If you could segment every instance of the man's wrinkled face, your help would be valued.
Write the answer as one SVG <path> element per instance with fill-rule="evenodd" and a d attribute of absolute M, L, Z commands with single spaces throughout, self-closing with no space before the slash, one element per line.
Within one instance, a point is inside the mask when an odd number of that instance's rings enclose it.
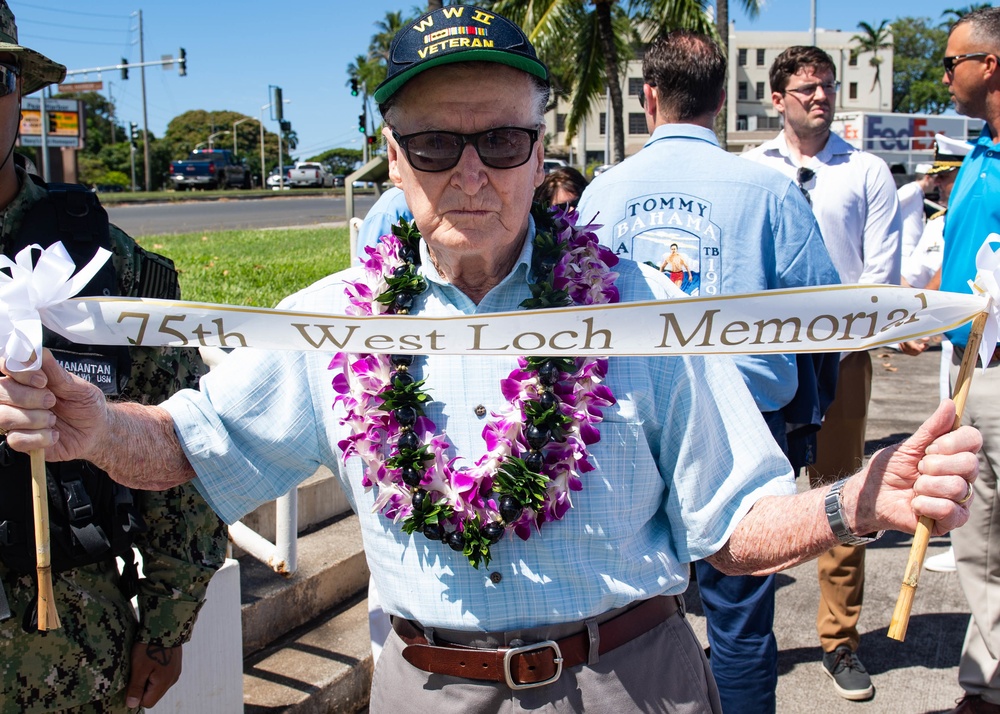
<path fill-rule="evenodd" d="M 816 71 L 813 67 L 803 67 L 790 78 L 784 92 L 772 92 L 772 103 L 784 117 L 786 129 L 801 137 L 826 134 L 833 120 L 837 88 L 834 73 L 828 69 Z"/>
<path fill-rule="evenodd" d="M 535 102 L 536 92 L 530 77 L 524 72 L 498 64 L 477 65 L 446 65 L 422 72 L 404 86 L 389 117 L 392 126 L 386 129 L 390 177 L 403 190 L 415 220 L 430 248 L 474 254 L 511 250 L 524 237 L 534 190 L 544 179 L 541 117 Z M 392 132 L 401 136 L 430 131 L 443 131 L 472 134 L 502 127 L 516 127 L 539 131 L 539 138 L 531 148 L 528 160 L 521 166 L 503 169 L 486 166 L 471 143 L 466 144 L 454 168 L 436 172 L 419 171 L 413 167 Z"/>

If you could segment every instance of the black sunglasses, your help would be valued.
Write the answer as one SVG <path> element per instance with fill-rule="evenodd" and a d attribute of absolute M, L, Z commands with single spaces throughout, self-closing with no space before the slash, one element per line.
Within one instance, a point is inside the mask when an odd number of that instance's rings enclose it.
<path fill-rule="evenodd" d="M 798 186 L 808 203 L 812 205 L 811 197 L 809 191 L 806 189 L 805 184 L 813 180 L 815 176 L 815 171 L 806 167 L 801 167 L 797 169 L 796 180 Z"/>
<path fill-rule="evenodd" d="M 524 165 L 529 159 L 539 134 L 538 130 L 516 127 L 499 127 L 481 132 L 466 134 L 444 131 L 424 131 L 403 136 L 392 130 L 393 137 L 406 154 L 408 162 L 415 169 L 426 172 L 437 172 L 449 170 L 457 165 L 467 144 L 472 144 L 484 166 L 499 169 L 511 169 Z"/>
<path fill-rule="evenodd" d="M 15 92 L 17 88 L 17 78 L 19 75 L 19 68 L 14 65 L 0 63 L 0 97 L 6 96 Z"/>
<path fill-rule="evenodd" d="M 974 53 L 970 53 L 943 57 L 942 62 L 945 71 L 949 76 L 953 75 L 955 66 L 958 62 L 968 59 L 977 58 L 983 58 L 993 56 L 992 53 L 978 52 Z"/>

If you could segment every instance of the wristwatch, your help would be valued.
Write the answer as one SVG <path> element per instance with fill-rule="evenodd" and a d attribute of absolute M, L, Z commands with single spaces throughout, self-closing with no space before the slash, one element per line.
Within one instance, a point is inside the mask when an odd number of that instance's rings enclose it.
<path fill-rule="evenodd" d="M 882 537 L 883 531 L 860 536 L 853 533 L 848 526 L 844 516 L 841 492 L 848 479 L 844 478 L 832 484 L 824 499 L 824 507 L 831 530 L 841 544 L 856 546 L 871 543 Z"/>

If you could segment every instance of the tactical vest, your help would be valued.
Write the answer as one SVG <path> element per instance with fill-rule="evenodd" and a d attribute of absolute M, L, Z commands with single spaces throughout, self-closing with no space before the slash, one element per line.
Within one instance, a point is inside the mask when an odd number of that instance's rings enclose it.
<path fill-rule="evenodd" d="M 120 555 L 127 564 L 120 583 L 128 596 L 134 594 L 137 577 L 131 546 L 137 534 L 146 530 L 133 491 L 114 482 L 107 474 L 86 461 L 46 462 L 53 572 L 106 561 Z M 29 244 L 45 246 L 61 241 L 78 267 L 88 264 L 100 247 L 112 251 L 108 215 L 94 194 L 80 185 L 48 184 L 48 197 L 30 208 L 15 236 L 3 236 L 4 253 L 12 257 Z M 0 560 L 9 569 L 22 575 L 35 572 L 35 556 L 29 455 L 10 450 L 4 440 L 0 442 Z M 79 346 L 45 329 L 42 340 L 67 370 L 99 386 L 108 398 L 118 397 L 127 385 L 133 365 L 128 347 Z M 177 298 L 177 274 L 169 260 L 136 247 L 141 262 L 136 294 L 148 297 Z M 118 296 L 118 278 L 111 258 L 78 295 L 83 296 Z M 30 178 L 45 187 L 35 176 Z"/>

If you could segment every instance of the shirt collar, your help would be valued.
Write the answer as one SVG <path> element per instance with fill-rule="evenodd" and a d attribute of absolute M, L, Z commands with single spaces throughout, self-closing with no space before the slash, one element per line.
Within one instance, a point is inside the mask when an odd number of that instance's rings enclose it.
<path fill-rule="evenodd" d="M 831 132 L 827 141 L 823 148 L 809 163 L 817 162 L 824 164 L 829 163 L 834 156 L 848 153 L 854 149 L 837 134 Z M 784 129 L 774 139 L 764 145 L 765 153 L 778 154 L 786 159 L 788 163 L 794 166 L 798 166 L 792 158 Z"/>
<path fill-rule="evenodd" d="M 676 138 L 698 140 L 705 141 L 719 147 L 718 140 L 714 132 L 710 129 L 697 125 L 685 123 L 675 123 L 673 124 L 664 124 L 656 127 L 649 140 L 645 145 L 647 147 L 656 142 L 662 140 Z"/>

